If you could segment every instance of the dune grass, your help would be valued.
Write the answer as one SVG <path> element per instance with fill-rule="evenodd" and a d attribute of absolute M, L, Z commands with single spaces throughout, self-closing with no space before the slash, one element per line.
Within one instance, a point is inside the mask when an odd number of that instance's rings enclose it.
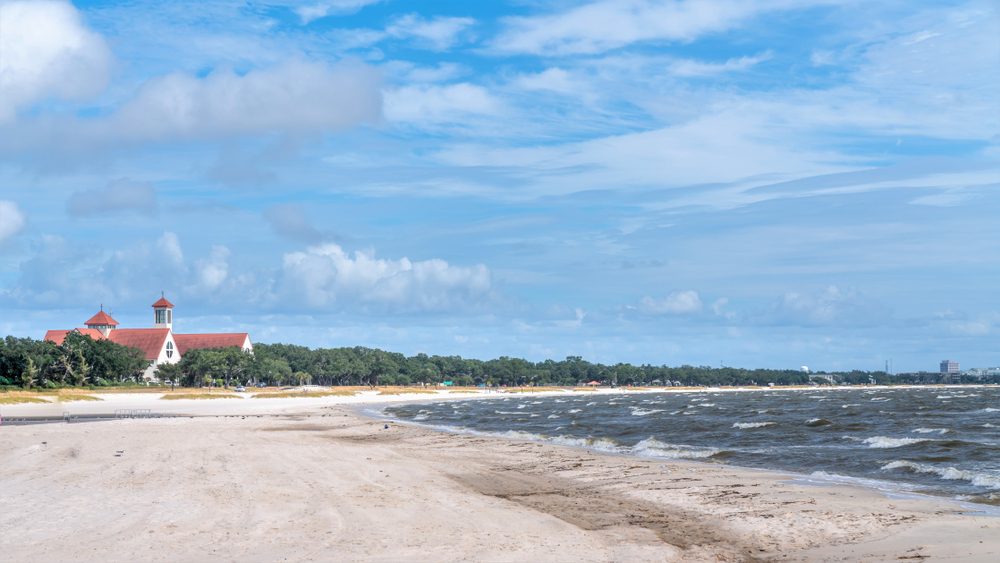
<path fill-rule="evenodd" d="M 449 390 L 448 393 L 451 394 L 481 394 L 482 392 L 483 391 L 469 390 Z"/>
<path fill-rule="evenodd" d="M 317 398 L 331 396 L 353 396 L 357 393 L 354 391 L 327 391 L 322 392 L 282 392 L 260 393 L 253 395 L 253 398 Z"/>
<path fill-rule="evenodd" d="M 392 395 L 415 394 L 436 394 L 436 391 L 429 390 L 423 389 L 396 389 L 392 390 L 388 390 L 380 391 L 378 395 Z"/>
<path fill-rule="evenodd" d="M 56 399 L 61 402 L 86 401 L 103 401 L 104 399 L 94 396 L 90 395 L 76 394 L 60 394 Z"/>
<path fill-rule="evenodd" d="M 224 393 L 177 393 L 175 394 L 166 394 L 159 399 L 163 400 L 208 399 L 238 398 L 242 398 L 240 395 Z"/>
<path fill-rule="evenodd" d="M 579 388 L 574 388 L 573 391 L 592 391 L 590 392 L 596 391 L 596 387 L 581 387 L 583 388 L 577 387 Z"/>
<path fill-rule="evenodd" d="M 50 402 L 37 397 L 19 396 L 12 396 L 10 397 L 0 397 L 0 405 L 9 405 L 31 403 L 48 403 Z"/>

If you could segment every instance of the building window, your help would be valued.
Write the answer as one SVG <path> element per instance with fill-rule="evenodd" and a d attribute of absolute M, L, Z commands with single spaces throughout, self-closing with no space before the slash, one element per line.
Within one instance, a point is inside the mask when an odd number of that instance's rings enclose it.
<path fill-rule="evenodd" d="M 171 358 L 173 354 L 173 343 L 171 342 L 167 342 L 166 347 L 166 352 L 167 358 Z"/>
<path fill-rule="evenodd" d="M 163 310 L 156 310 L 155 313 L 155 320 L 156 324 L 163 324 L 166 322 L 165 319 L 165 311 Z"/>
<path fill-rule="evenodd" d="M 172 322 L 172 318 L 171 320 L 172 315 L 170 310 L 168 310 L 166 311 L 167 317 L 167 322 L 168 324 Z"/>

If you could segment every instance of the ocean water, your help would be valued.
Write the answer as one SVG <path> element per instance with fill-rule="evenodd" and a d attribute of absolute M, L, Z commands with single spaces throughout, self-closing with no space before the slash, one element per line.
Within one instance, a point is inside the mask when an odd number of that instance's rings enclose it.
<path fill-rule="evenodd" d="M 1000 506 L 1000 387 L 934 387 L 930 388 L 855 388 L 644 393 L 640 392 L 602 393 L 539 397 L 528 394 L 505 394 L 490 399 L 394 405 L 380 409 L 383 416 L 451 431 L 518 438 L 657 459 L 678 459 L 795 472 L 818 480 L 850 483 L 883 490 L 934 495 L 969 502 Z"/>

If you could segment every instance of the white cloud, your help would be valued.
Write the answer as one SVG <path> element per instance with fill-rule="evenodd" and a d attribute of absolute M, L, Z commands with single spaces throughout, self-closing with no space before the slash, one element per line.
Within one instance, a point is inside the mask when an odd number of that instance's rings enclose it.
<path fill-rule="evenodd" d="M 649 314 L 663 315 L 666 314 L 688 314 L 700 312 L 702 308 L 702 302 L 697 291 L 693 290 L 688 290 L 684 291 L 674 291 L 664 298 L 654 298 L 650 296 L 645 296 L 638 301 L 638 309 L 642 312 Z"/>
<path fill-rule="evenodd" d="M 411 122 L 426 121 L 438 122 L 459 120 L 462 116 L 471 114 L 494 115 L 502 111 L 504 104 L 484 87 L 466 83 L 443 86 L 416 85 L 408 86 L 385 92 L 385 117 L 391 121 L 407 121 Z"/>
<path fill-rule="evenodd" d="M 270 224 L 272 228 L 278 235 L 311 243 L 315 243 L 325 240 L 335 240 L 340 238 L 337 234 L 319 230 L 310 222 L 302 206 L 297 203 L 274 204 L 265 210 L 264 217 Z"/>
<path fill-rule="evenodd" d="M 853 288 L 843 290 L 832 284 L 824 290 L 811 294 L 803 294 L 792 292 L 787 293 L 773 305 L 770 322 L 815 326 L 842 325 L 853 326 L 871 326 L 885 323 L 889 320 L 890 312 L 884 307 L 863 298 L 860 292 Z"/>
<path fill-rule="evenodd" d="M 102 36 L 88 30 L 83 26 L 79 12 L 69 2 L 34 0 L 0 3 L 0 120 L 0 124 L 14 120 L 16 110 L 27 107 L 52 95 L 65 99 L 81 99 L 100 93 L 106 86 L 112 62 L 111 54 Z"/>
<path fill-rule="evenodd" d="M 377 121 L 380 117 L 381 95 L 378 89 L 380 78 L 376 71 L 363 65 L 344 65 L 330 67 L 322 63 L 289 61 L 269 69 L 251 71 L 242 77 L 227 69 L 218 69 L 202 79 L 181 72 L 150 80 L 141 87 L 134 98 L 124 103 L 112 118 L 121 136 L 141 140 L 199 139 L 277 132 L 313 132 L 342 130 Z"/>
<path fill-rule="evenodd" d="M 304 306 L 326 309 L 363 309 L 372 308 L 397 312 L 441 311 L 459 308 L 474 308 L 491 298 L 491 273 L 482 263 L 470 268 L 452 266 L 440 259 L 412 262 L 406 258 L 396 261 L 375 258 L 372 252 L 355 251 L 353 259 L 336 243 L 310 247 L 306 252 L 293 252 L 285 255 L 277 283 L 270 296 L 273 306 Z"/>
<path fill-rule="evenodd" d="M 0 200 L 0 244 L 13 236 L 22 230 L 26 223 L 26 217 L 19 207 L 14 201 L 6 200 Z"/>
<path fill-rule="evenodd" d="M 227 260 L 231 253 L 227 247 L 220 245 L 212 245 L 209 257 L 194 261 L 194 269 L 196 276 L 195 285 L 188 291 L 204 291 L 213 292 L 220 288 L 227 278 L 229 267 Z"/>
<path fill-rule="evenodd" d="M 492 49 L 499 52 L 550 55 L 595 54 L 636 42 L 653 40 L 688 41 L 705 34 L 724 31 L 733 28 L 752 16 L 767 11 L 805 4 L 810 2 L 734 0 L 605 0 L 590 3 L 556 14 L 539 16 L 503 18 L 506 28 L 492 43 Z"/>
<path fill-rule="evenodd" d="M 159 257 L 172 271 L 181 272 L 185 270 L 183 254 L 178 237 L 175 233 L 167 231 L 163 233 L 156 243 L 156 252 Z"/>
<path fill-rule="evenodd" d="M 463 31 L 475 24 L 475 19 L 463 17 L 447 17 L 437 16 L 428 20 L 416 14 L 408 14 L 395 19 L 385 30 L 389 36 L 397 38 L 416 38 L 418 43 L 432 50 L 442 51 L 454 45 Z"/>
<path fill-rule="evenodd" d="M 739 71 L 745 70 L 759 63 L 769 59 L 773 56 L 768 52 L 753 57 L 747 56 L 736 58 L 732 58 L 721 64 L 715 63 L 707 63 L 691 60 L 684 60 L 678 61 L 669 66 L 672 73 L 678 76 L 691 77 L 701 77 L 710 76 L 726 72 Z"/>
<path fill-rule="evenodd" d="M 102 190 L 94 190 L 74 193 L 67 202 L 67 210 L 70 215 L 78 216 L 99 215 L 131 210 L 149 214 L 156 210 L 156 191 L 151 184 L 142 182 L 134 182 L 125 177 L 111 182 Z"/>
<path fill-rule="evenodd" d="M 327 16 L 346 15 L 355 13 L 364 7 L 382 1 L 380 0 L 328 0 L 314 4 L 296 7 L 293 11 L 300 16 L 303 26 L 314 20 Z"/>
<path fill-rule="evenodd" d="M 729 301 L 727 297 L 722 297 L 715 301 L 712 305 L 712 309 L 715 314 L 719 315 L 723 314 L 723 308 L 727 305 Z"/>

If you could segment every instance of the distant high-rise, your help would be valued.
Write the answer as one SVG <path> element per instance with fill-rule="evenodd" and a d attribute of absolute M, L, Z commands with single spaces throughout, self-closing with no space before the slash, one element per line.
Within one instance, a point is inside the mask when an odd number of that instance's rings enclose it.
<path fill-rule="evenodd" d="M 940 364 L 940 373 L 959 373 L 959 362 L 947 360 L 943 360 Z"/>

